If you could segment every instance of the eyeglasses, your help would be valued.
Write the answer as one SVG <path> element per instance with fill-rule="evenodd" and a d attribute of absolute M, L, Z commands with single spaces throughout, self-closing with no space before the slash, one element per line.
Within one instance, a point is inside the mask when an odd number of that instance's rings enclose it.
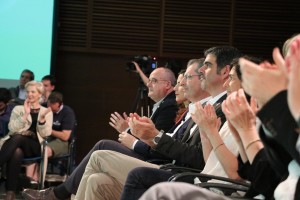
<path fill-rule="evenodd" d="M 191 79 L 193 78 L 191 77 L 198 76 L 202 76 L 202 74 L 199 74 L 195 75 L 184 75 L 184 77 L 186 80 Z"/>
<path fill-rule="evenodd" d="M 155 78 L 151 78 L 153 79 L 149 79 L 148 83 L 155 84 L 160 81 L 169 81 L 167 80 L 159 80 Z"/>

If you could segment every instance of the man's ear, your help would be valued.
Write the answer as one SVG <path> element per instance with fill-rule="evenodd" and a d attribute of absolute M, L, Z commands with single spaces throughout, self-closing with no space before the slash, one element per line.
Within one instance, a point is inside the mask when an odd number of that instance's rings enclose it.
<path fill-rule="evenodd" d="M 230 65 L 226 65 L 221 71 L 221 73 L 222 79 L 226 81 L 228 79 L 229 75 L 231 68 L 230 70 Z"/>
<path fill-rule="evenodd" d="M 175 86 L 172 86 L 171 81 L 168 81 L 167 84 L 166 88 L 167 86 L 167 90 L 168 90 L 173 87 Z"/>

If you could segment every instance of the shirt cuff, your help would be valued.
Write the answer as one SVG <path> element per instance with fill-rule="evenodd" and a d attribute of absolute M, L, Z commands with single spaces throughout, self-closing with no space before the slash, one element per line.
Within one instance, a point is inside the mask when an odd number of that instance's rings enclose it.
<path fill-rule="evenodd" d="M 133 144 L 132 147 L 132 149 L 133 151 L 136 144 L 138 141 L 137 139 L 136 139 Z"/>
<path fill-rule="evenodd" d="M 297 140 L 296 147 L 297 150 L 300 154 L 300 135 L 299 135 Z"/>
<path fill-rule="evenodd" d="M 38 122 L 38 125 L 45 125 L 46 123 L 46 121 L 42 123 L 40 122 Z"/>
<path fill-rule="evenodd" d="M 129 133 L 130 129 L 129 127 L 123 132 L 125 132 Z"/>

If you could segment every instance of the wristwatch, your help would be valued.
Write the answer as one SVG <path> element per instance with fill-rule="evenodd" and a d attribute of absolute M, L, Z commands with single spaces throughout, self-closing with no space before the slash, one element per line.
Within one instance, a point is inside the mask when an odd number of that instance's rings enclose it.
<path fill-rule="evenodd" d="M 159 134 L 154 137 L 153 140 L 152 140 L 155 145 L 157 145 L 161 138 L 164 132 L 163 130 L 160 130 Z"/>

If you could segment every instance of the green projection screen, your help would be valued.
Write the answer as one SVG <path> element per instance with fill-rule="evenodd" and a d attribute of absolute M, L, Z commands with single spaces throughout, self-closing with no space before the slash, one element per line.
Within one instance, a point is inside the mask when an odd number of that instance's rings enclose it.
<path fill-rule="evenodd" d="M 0 87 L 14 87 L 18 85 L 18 80 L 23 69 L 29 69 L 35 73 L 35 80 L 40 81 L 44 75 L 50 74 L 51 66 L 52 46 L 53 28 L 54 10 L 55 0 L 1 0 L 0 3 Z"/>

